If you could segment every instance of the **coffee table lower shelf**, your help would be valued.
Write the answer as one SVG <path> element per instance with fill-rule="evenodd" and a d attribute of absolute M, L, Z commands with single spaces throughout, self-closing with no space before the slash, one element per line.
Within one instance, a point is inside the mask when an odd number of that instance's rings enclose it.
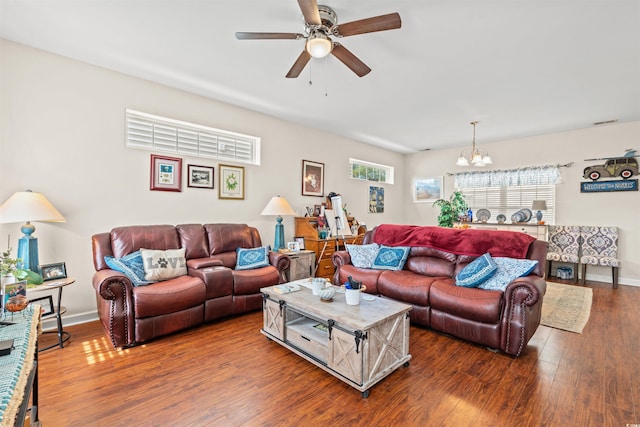
<path fill-rule="evenodd" d="M 379 299 L 368 306 L 349 307 L 337 300 L 330 304 L 322 303 L 307 290 L 281 295 L 269 292 L 270 288 L 264 288 L 263 293 L 263 311 L 264 323 L 261 333 L 299 356 L 360 391 L 364 398 L 368 397 L 372 387 L 400 367 L 407 367 L 411 358 L 409 351 L 409 311 L 411 307 L 394 301 Z M 358 316 L 343 315 L 345 310 L 358 311 Z"/>

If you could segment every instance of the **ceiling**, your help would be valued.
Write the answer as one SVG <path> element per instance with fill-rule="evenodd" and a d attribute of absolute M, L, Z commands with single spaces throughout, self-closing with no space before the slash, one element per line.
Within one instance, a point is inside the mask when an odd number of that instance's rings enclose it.
<path fill-rule="evenodd" d="M 288 120 L 402 153 L 431 149 L 470 146 L 473 130 L 469 123 L 477 119 L 477 143 L 483 143 L 591 127 L 595 121 L 640 121 L 640 0 L 433 0 L 427 1 L 319 0 L 336 11 L 339 23 L 395 12 L 402 16 L 401 29 L 341 38 L 340 42 L 373 70 L 361 79 L 331 55 L 325 59 L 313 59 L 296 80 L 284 77 L 304 47 L 304 40 L 236 40 L 235 31 L 303 33 L 302 16 L 296 0 L 127 0 L 46 0 L 0 0 L 0 37 Z"/>

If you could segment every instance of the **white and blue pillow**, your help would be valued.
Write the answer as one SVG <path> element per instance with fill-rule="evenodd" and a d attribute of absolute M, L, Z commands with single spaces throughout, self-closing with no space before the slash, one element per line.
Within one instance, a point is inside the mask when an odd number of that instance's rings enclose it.
<path fill-rule="evenodd" d="M 371 244 L 361 245 L 347 244 L 345 245 L 348 252 L 350 256 L 352 265 L 359 268 L 371 268 L 376 258 L 379 251 L 379 245 L 375 243 Z"/>
<path fill-rule="evenodd" d="M 155 282 L 145 280 L 145 274 L 143 260 L 140 250 L 139 250 L 119 258 L 115 258 L 112 256 L 105 256 L 104 258 L 105 262 L 110 269 L 123 273 L 129 278 L 134 286 L 141 286 L 150 284 Z"/>
<path fill-rule="evenodd" d="M 244 248 L 237 248 L 236 250 L 237 260 L 235 270 L 245 270 L 258 268 L 268 266 L 269 264 L 269 249 L 268 245 L 263 247 L 253 248 L 248 249 Z"/>
<path fill-rule="evenodd" d="M 496 263 L 489 253 L 487 253 L 477 258 L 461 270 L 456 277 L 456 285 L 464 287 L 477 287 L 495 274 L 498 268 Z"/>
<path fill-rule="evenodd" d="M 168 280 L 177 277 L 187 275 L 187 270 L 185 254 L 186 250 L 185 248 L 176 249 L 158 250 L 140 248 L 140 252 L 142 257 L 146 280 L 159 280 L 157 281 Z"/>
<path fill-rule="evenodd" d="M 401 270 L 403 269 L 410 251 L 410 247 L 401 247 L 403 246 L 391 247 L 381 245 L 379 249 L 376 257 L 372 265 L 372 269 L 391 270 Z"/>
<path fill-rule="evenodd" d="M 493 258 L 497 266 L 497 269 L 494 275 L 486 281 L 477 287 L 481 289 L 494 290 L 499 290 L 504 291 L 509 283 L 519 277 L 523 277 L 529 275 L 538 264 L 538 260 L 524 259 L 517 259 L 502 257 Z"/>

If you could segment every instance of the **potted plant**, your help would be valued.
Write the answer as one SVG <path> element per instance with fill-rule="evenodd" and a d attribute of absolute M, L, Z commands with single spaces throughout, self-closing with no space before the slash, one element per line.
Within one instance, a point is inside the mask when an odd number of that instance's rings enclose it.
<path fill-rule="evenodd" d="M 39 274 L 28 269 L 18 268 L 18 264 L 22 261 L 18 258 L 11 258 L 11 248 L 6 249 L 8 250 L 2 252 L 0 256 L 0 275 L 2 284 L 13 283 L 17 280 L 26 280 L 28 284 L 40 284 L 43 282 L 43 278 Z"/>
<path fill-rule="evenodd" d="M 437 219 L 439 226 L 444 227 L 453 228 L 454 222 L 458 220 L 461 214 L 465 212 L 467 208 L 463 193 L 459 191 L 454 191 L 448 200 L 444 199 L 439 199 L 434 202 L 434 206 L 438 206 L 440 209 L 440 213 Z"/>

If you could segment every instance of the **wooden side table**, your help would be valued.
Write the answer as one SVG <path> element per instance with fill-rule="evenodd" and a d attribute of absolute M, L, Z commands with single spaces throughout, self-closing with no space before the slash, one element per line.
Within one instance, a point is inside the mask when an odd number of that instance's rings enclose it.
<path fill-rule="evenodd" d="M 302 250 L 300 251 L 294 251 L 286 253 L 290 260 L 290 266 L 286 273 L 288 281 L 293 281 L 311 277 L 313 276 L 315 261 L 315 252 L 310 250 Z"/>
<path fill-rule="evenodd" d="M 58 333 L 58 343 L 43 348 L 39 348 L 38 351 L 42 351 L 57 347 L 64 348 L 64 343 L 70 339 L 70 332 L 64 331 L 62 321 L 62 316 L 66 311 L 66 307 L 61 305 L 62 291 L 64 287 L 75 283 L 75 278 L 66 278 L 64 279 L 55 280 L 48 282 L 44 282 L 43 284 L 29 290 L 36 292 L 40 292 L 58 289 L 57 302 L 52 308 L 52 312 L 47 314 L 43 314 L 42 319 L 45 320 L 51 316 L 55 316 L 57 324 L 57 331 L 44 331 L 43 333 Z"/>

